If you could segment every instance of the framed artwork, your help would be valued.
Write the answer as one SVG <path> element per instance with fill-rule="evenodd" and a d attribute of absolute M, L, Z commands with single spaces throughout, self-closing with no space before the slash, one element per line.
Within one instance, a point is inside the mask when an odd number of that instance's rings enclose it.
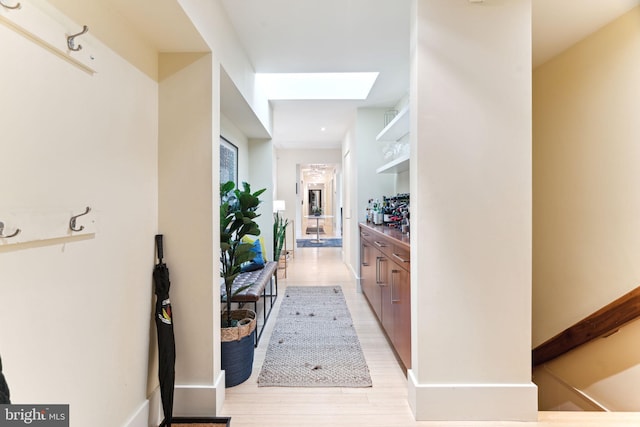
<path fill-rule="evenodd" d="M 232 181 L 238 185 L 238 147 L 233 144 L 225 138 L 221 136 L 220 139 L 220 182 L 221 184 Z"/>

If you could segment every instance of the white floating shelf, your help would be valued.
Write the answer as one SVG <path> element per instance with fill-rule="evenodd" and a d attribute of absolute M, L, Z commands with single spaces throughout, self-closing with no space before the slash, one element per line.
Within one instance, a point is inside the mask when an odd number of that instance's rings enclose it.
<path fill-rule="evenodd" d="M 375 171 L 378 173 L 396 173 L 403 172 L 409 170 L 410 161 L 409 160 L 410 157 L 409 154 L 405 154 L 380 167 Z"/>
<path fill-rule="evenodd" d="M 376 137 L 376 141 L 397 141 L 409 133 L 410 127 L 410 122 L 409 107 L 408 105 L 403 108 L 400 111 L 396 116 Z"/>

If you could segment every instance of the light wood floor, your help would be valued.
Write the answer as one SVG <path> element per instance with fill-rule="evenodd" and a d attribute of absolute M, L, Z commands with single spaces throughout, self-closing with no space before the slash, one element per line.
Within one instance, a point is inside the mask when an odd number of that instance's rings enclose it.
<path fill-rule="evenodd" d="M 373 388 L 258 388 L 256 380 L 263 362 L 281 299 L 279 298 L 255 354 L 253 374 L 245 383 L 226 390 L 226 400 L 220 415 L 232 417 L 231 427 L 299 427 L 303 426 L 342 427 L 360 426 L 365 427 L 446 426 L 450 427 L 473 426 L 527 427 L 556 426 L 562 427 L 619 426 L 640 426 L 640 413 L 548 412 L 540 412 L 538 422 L 530 423 L 504 422 L 415 422 L 407 402 L 406 378 L 362 294 L 356 292 L 356 285 L 345 265 L 341 260 L 341 248 L 299 248 L 288 264 L 287 279 L 279 279 L 279 292 L 281 296 L 287 285 L 341 285 L 354 321 L 371 374 L 373 383 Z"/>

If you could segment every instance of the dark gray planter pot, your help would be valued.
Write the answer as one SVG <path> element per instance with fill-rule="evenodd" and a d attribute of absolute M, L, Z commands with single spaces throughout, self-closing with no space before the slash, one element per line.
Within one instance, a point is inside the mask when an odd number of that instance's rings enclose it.
<path fill-rule="evenodd" d="M 227 388 L 241 384 L 251 376 L 254 357 L 254 332 L 239 340 L 233 341 L 221 342 L 221 369 L 225 370 L 225 385 Z"/>

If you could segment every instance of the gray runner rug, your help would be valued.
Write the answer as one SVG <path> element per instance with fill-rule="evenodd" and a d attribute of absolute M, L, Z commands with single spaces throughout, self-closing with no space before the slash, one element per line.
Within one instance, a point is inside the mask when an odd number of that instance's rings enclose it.
<path fill-rule="evenodd" d="M 286 289 L 258 380 L 258 387 L 371 387 L 372 383 L 369 371 L 353 323 L 340 286 L 316 286 L 310 287 L 294 286 Z"/>
<path fill-rule="evenodd" d="M 342 247 L 342 238 L 324 238 L 318 242 L 313 239 L 297 239 L 296 243 L 298 248 L 303 247 L 301 248 L 308 247 Z"/>

